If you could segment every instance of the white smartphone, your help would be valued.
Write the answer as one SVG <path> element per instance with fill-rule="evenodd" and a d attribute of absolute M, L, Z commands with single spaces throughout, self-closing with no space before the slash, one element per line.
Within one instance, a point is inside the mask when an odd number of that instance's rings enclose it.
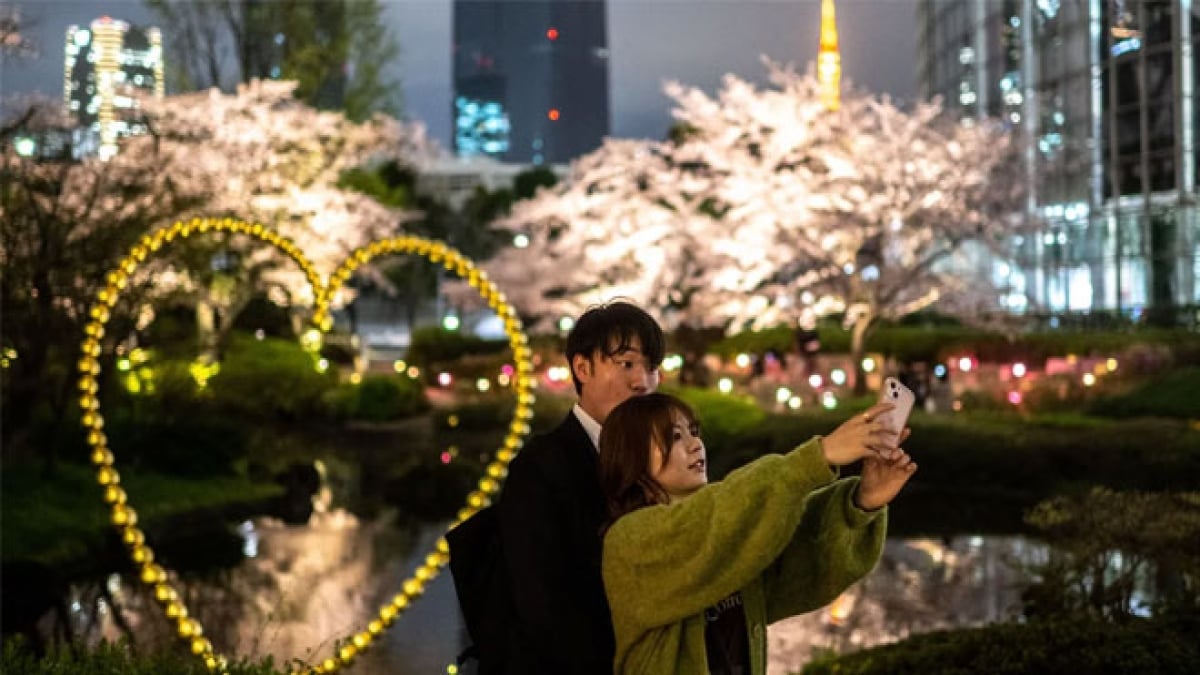
<path fill-rule="evenodd" d="M 895 408 L 881 416 L 887 418 L 886 422 L 898 435 L 904 429 L 915 402 L 915 396 L 911 390 L 901 383 L 894 377 L 886 377 L 880 390 L 879 402 L 891 402 Z"/>

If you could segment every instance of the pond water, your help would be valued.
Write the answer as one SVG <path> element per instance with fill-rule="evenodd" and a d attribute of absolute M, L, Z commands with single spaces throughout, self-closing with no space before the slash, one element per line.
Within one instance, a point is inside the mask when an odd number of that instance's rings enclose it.
<path fill-rule="evenodd" d="M 210 536 L 188 532 L 185 545 L 163 543 L 159 554 L 169 568 L 184 570 L 174 583 L 220 653 L 256 658 L 271 654 L 279 665 L 296 658 L 315 664 L 332 653 L 336 641 L 361 630 L 431 550 L 449 522 L 447 515 L 422 505 L 433 499 L 411 495 L 445 495 L 437 471 L 455 472 L 437 462 L 447 443 L 427 434 L 417 440 L 405 430 L 402 452 L 397 452 L 397 437 L 352 441 L 358 459 L 347 460 L 347 452 L 329 453 L 325 486 L 313 499 L 313 515 L 297 524 L 262 515 Z M 1019 569 L 1046 559 L 1049 547 L 1026 537 L 960 535 L 943 538 L 890 538 L 878 568 L 824 609 L 774 624 L 769 631 L 769 662 L 771 675 L 796 672 L 819 650 L 851 651 L 901 639 L 914 633 L 1007 620 L 1017 615 L 1024 576 Z M 145 587 L 130 577 L 112 574 L 72 584 L 59 609 L 46 612 L 39 623 L 39 633 L 92 642 L 129 638 L 143 647 L 173 643 L 171 628 Z M 428 584 L 426 592 L 349 670 L 360 675 L 425 675 L 442 672 L 468 644 L 448 570 Z M 438 470 L 402 484 L 381 479 L 398 459 Z M 454 464 L 475 462 L 497 439 L 457 439 Z M 185 563 L 192 557 L 232 561 L 218 565 Z M 387 498 L 388 490 L 408 495 L 403 499 Z M 215 556 L 210 549 L 228 549 Z"/>
<path fill-rule="evenodd" d="M 344 510 L 315 513 L 307 525 L 287 525 L 270 518 L 257 518 L 240 525 L 244 559 L 231 569 L 186 576 L 178 584 L 193 614 L 203 622 L 207 634 L 222 652 L 250 656 L 273 655 L 279 663 L 296 657 L 313 662 L 331 653 L 334 641 L 362 629 L 367 618 L 396 591 L 441 534 L 446 524 L 387 520 L 363 521 Z M 875 571 L 824 609 L 774 624 L 769 631 L 770 673 L 796 672 L 819 648 L 849 651 L 898 640 L 913 633 L 1006 620 L 1016 615 L 1023 578 L 1013 563 L 1028 564 L 1044 559 L 1048 547 L 1022 537 L 962 536 L 949 539 L 889 539 L 882 561 Z M 397 623 L 359 659 L 351 671 L 363 675 L 411 675 L 443 672 L 466 645 L 451 578 L 444 573 Z M 89 642 L 117 639 L 132 633 L 139 644 L 167 643 L 172 639 L 156 604 L 141 585 L 117 574 L 103 581 L 72 585 L 69 601 L 70 633 Z M 55 615 L 46 615 L 44 629 L 51 630 Z"/>

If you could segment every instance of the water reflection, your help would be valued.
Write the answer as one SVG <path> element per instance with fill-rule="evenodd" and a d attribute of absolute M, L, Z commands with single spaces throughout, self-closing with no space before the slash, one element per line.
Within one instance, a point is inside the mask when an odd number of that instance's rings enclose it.
<path fill-rule="evenodd" d="M 178 585 L 192 611 L 204 624 L 208 635 L 222 652 L 250 656 L 274 655 L 278 664 L 294 656 L 313 662 L 330 654 L 334 641 L 362 628 L 369 616 L 394 593 L 443 532 L 444 524 L 401 522 L 388 518 L 365 522 L 342 510 L 317 511 L 306 526 L 293 526 L 266 517 L 240 525 L 246 558 L 235 567 L 217 573 L 185 575 Z M 769 672 L 773 675 L 799 671 L 818 648 L 851 651 L 902 639 L 913 633 L 1006 620 L 1016 616 L 1023 579 L 1019 568 L 1045 560 L 1048 547 L 1021 537 L 956 537 L 947 541 L 931 539 L 892 539 L 887 542 L 882 562 L 872 574 L 822 610 L 774 624 L 769 632 Z M 361 675 L 415 675 L 441 672 L 466 645 L 451 580 L 445 573 L 428 585 L 427 593 L 356 663 L 352 671 Z M 73 586 L 69 600 L 70 633 L 89 642 L 132 635 L 139 645 L 170 643 L 169 627 L 145 588 L 113 574 L 103 583 Z"/>
<path fill-rule="evenodd" d="M 960 537 L 948 539 L 888 539 L 880 565 L 868 576 L 824 609 L 775 623 L 769 629 L 769 675 L 798 672 L 818 650 L 833 650 L 843 653 L 901 640 L 909 635 L 936 630 L 973 626 L 1012 619 L 1019 613 L 1020 593 L 1025 583 L 1021 568 L 1045 561 L 1049 548 L 1044 544 L 1021 537 Z"/>
<path fill-rule="evenodd" d="M 445 529 L 445 523 L 419 524 L 386 518 L 365 522 L 341 509 L 314 513 L 307 526 L 288 525 L 271 518 L 258 518 L 239 526 L 246 558 L 233 568 L 203 575 L 185 575 L 176 583 L 193 616 L 200 620 L 213 644 L 224 653 L 255 657 L 274 655 L 277 665 L 297 657 L 313 663 L 331 654 L 336 640 L 363 629 L 368 618 L 397 591 Z M 429 591 L 356 665 L 353 672 L 365 675 L 444 672 L 445 666 L 463 647 L 453 586 L 446 574 L 429 584 Z M 105 582 L 72 585 L 67 603 L 70 626 L 53 626 L 59 615 L 50 613 L 43 620 L 44 635 L 65 631 L 90 644 L 127 637 L 139 645 L 165 645 L 172 641 L 168 623 L 143 585 L 113 574 Z"/>

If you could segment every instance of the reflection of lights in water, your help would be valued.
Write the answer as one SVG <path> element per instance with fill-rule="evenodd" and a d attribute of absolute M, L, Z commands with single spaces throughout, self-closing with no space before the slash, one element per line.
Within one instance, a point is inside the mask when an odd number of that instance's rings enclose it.
<path fill-rule="evenodd" d="M 850 615 L 853 610 L 856 599 L 855 595 L 848 591 L 838 596 L 828 608 L 827 613 L 829 623 L 838 626 L 842 625 Z"/>
<path fill-rule="evenodd" d="M 946 554 L 946 550 L 945 546 L 938 542 L 928 539 L 920 539 L 918 540 L 910 540 L 908 543 L 910 547 L 923 552 L 927 554 L 934 563 L 941 564 Z"/>
<path fill-rule="evenodd" d="M 820 651 L 847 653 L 903 639 L 914 634 L 1016 619 L 1022 590 L 1018 569 L 1033 562 L 1037 556 L 1045 555 L 1046 546 L 1017 537 L 962 537 L 947 539 L 887 539 L 881 561 L 871 573 L 824 609 L 773 623 L 768 634 L 768 672 L 798 672 Z"/>
<path fill-rule="evenodd" d="M 243 544 L 242 551 L 244 556 L 248 558 L 253 558 L 257 556 L 258 552 L 259 535 L 252 521 L 247 520 L 239 525 L 238 530 L 243 539 Z"/>

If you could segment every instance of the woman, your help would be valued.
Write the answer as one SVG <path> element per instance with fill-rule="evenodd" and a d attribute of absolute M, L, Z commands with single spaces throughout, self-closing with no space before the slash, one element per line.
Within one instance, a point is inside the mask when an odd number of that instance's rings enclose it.
<path fill-rule="evenodd" d="M 766 671 L 766 625 L 823 606 L 872 569 L 879 557 L 886 529 L 885 508 L 917 467 L 897 445 L 908 433 L 899 438 L 877 419 L 892 408 L 883 403 L 848 421 L 825 438 L 816 437 L 786 455 L 767 455 L 730 474 L 725 480 L 707 486 L 706 457 L 695 416 L 685 403 L 663 393 L 630 398 L 611 412 L 600 435 L 600 476 L 609 511 L 603 554 L 603 576 L 617 639 L 614 673 L 658 675 L 673 673 L 724 675 L 763 675 Z M 862 478 L 838 480 L 832 468 L 866 458 Z"/>

